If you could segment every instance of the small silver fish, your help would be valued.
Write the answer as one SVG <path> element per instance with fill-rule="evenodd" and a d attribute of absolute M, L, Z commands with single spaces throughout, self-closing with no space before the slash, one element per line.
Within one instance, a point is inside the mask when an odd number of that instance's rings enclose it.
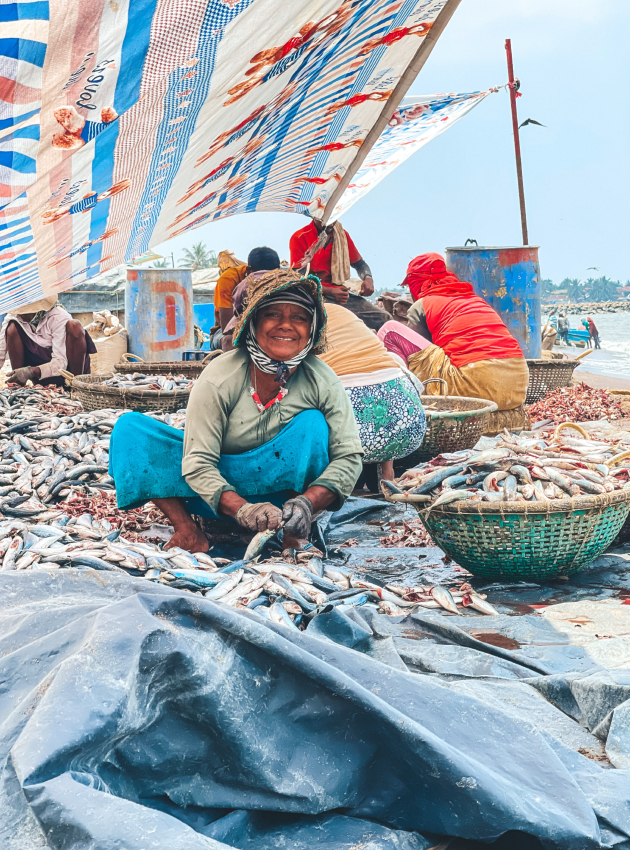
<path fill-rule="evenodd" d="M 214 562 L 212 558 L 205 553 L 198 552 L 200 553 L 195 553 L 195 557 L 200 564 L 210 569 L 215 570 L 219 569 L 218 565 Z"/>
<path fill-rule="evenodd" d="M 488 474 L 483 481 L 483 490 L 486 492 L 499 492 L 498 482 L 504 480 L 508 475 L 507 471 L 497 470 Z"/>
<path fill-rule="evenodd" d="M 379 613 L 383 613 L 390 616 L 405 616 L 407 612 L 404 611 L 400 608 L 394 603 L 385 600 L 381 600 L 378 607 Z"/>
<path fill-rule="evenodd" d="M 391 481 L 382 479 L 380 482 L 380 488 L 382 492 L 386 499 L 393 495 L 400 495 L 404 492 Z"/>
<path fill-rule="evenodd" d="M 244 561 L 250 561 L 257 557 L 262 551 L 269 540 L 276 534 L 276 530 L 268 529 L 257 533 L 250 542 L 246 550 L 244 557 Z"/>
<path fill-rule="evenodd" d="M 500 613 L 490 603 L 483 599 L 478 595 L 474 593 L 467 593 L 462 598 L 462 603 L 464 607 L 471 607 L 486 615 L 497 615 Z"/>
<path fill-rule="evenodd" d="M 204 596 L 209 599 L 213 599 L 217 600 L 226 595 L 238 585 L 244 573 L 244 570 L 239 569 L 222 580 L 218 585 L 204 593 Z M 205 580 L 206 580 L 210 577 L 206 573 Z"/>
<path fill-rule="evenodd" d="M 533 484 L 531 475 L 528 469 L 524 465 L 516 464 L 510 467 L 510 473 L 515 476 L 516 476 L 518 480 L 525 484 Z"/>
<path fill-rule="evenodd" d="M 514 501 L 518 491 L 517 488 L 517 481 L 516 476 L 512 475 L 508 475 L 503 484 L 503 491 L 504 497 L 506 501 Z"/>
<path fill-rule="evenodd" d="M 281 603 L 277 601 L 270 606 L 269 612 L 269 616 L 272 622 L 285 626 L 293 630 L 300 631 L 289 616 Z"/>
<path fill-rule="evenodd" d="M 189 581 L 202 587 L 215 588 L 227 580 L 209 571 L 204 570 L 184 569 L 176 569 L 169 567 L 167 571 L 169 575 Z"/>
<path fill-rule="evenodd" d="M 439 506 L 448 504 L 456 501 L 465 500 L 469 498 L 472 494 L 467 490 L 448 490 L 442 494 L 433 502 L 430 505 L 427 509 L 427 513 Z"/>
<path fill-rule="evenodd" d="M 460 613 L 454 600 L 449 590 L 441 586 L 437 585 L 431 588 L 430 593 L 434 600 L 444 609 L 456 614 Z"/>

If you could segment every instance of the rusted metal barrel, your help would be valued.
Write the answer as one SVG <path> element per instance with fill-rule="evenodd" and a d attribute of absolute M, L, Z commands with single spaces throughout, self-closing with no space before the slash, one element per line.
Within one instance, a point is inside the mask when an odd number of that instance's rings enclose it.
<path fill-rule="evenodd" d="M 499 314 L 511 333 L 518 341 L 526 358 L 541 358 L 541 309 L 540 272 L 538 256 L 538 246 L 508 247 L 467 247 L 450 247 L 446 249 L 446 266 L 461 279 L 471 283 L 476 294 L 482 296 Z"/>
<path fill-rule="evenodd" d="M 128 269 L 125 296 L 126 325 L 129 336 L 129 351 L 150 362 L 173 361 L 181 360 L 182 351 L 194 348 L 192 271 L 183 269 Z"/>

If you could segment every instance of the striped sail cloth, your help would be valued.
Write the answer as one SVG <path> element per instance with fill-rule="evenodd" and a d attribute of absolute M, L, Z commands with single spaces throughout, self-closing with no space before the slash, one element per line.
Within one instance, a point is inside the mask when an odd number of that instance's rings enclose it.
<path fill-rule="evenodd" d="M 61 291 L 144 253 L 168 239 L 229 215 L 259 210 L 321 215 L 437 20 L 451 8 L 454 0 L 203 0 L 30 0 L 15 3 L 0 1 L 0 311 Z M 355 184 L 368 181 L 362 171 L 339 201 L 341 211 L 359 196 Z M 441 106 L 452 124 L 466 96 Z"/>

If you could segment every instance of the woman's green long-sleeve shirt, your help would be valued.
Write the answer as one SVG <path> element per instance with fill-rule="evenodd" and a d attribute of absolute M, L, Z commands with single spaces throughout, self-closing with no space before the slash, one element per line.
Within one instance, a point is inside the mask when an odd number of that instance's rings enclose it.
<path fill-rule="evenodd" d="M 249 451 L 273 439 L 301 411 L 313 409 L 321 411 L 329 427 L 329 464 L 320 477 L 310 484 L 324 486 L 337 495 L 332 510 L 339 509 L 353 489 L 362 469 L 361 458 L 363 454 L 356 423 L 350 401 L 335 373 L 313 354 L 309 354 L 296 369 L 287 384 L 288 394 L 261 414 L 251 396 L 250 359 L 246 351 L 238 349 L 216 358 L 207 366 L 193 388 L 187 409 L 182 472 L 189 486 L 202 497 L 217 515 L 220 496 L 224 491 L 236 489 L 221 476 L 217 468 L 221 454 L 235 455 Z"/>

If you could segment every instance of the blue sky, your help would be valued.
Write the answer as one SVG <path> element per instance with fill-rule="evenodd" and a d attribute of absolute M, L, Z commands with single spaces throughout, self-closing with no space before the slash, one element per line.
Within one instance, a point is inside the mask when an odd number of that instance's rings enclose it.
<path fill-rule="evenodd" d="M 533 118 L 548 126 L 522 128 L 521 137 L 530 243 L 540 245 L 541 275 L 558 282 L 565 277 L 585 278 L 602 274 L 614 279 L 630 279 L 630 246 L 627 238 L 630 221 L 630 115 L 628 89 L 630 66 L 627 36 L 630 31 L 630 0 L 463 0 L 409 94 L 480 90 L 507 81 L 504 40 L 511 37 L 516 75 L 521 78 L 523 96 L 518 100 L 519 120 Z M 446 246 L 463 244 L 467 238 L 476 238 L 480 245 L 520 245 L 521 236 L 508 94 L 504 91 L 490 96 L 448 131 L 423 148 L 360 201 L 341 219 L 373 271 L 377 289 L 398 285 L 411 258 L 426 251 L 443 252 Z M 183 249 L 200 240 L 215 250 L 229 248 L 245 259 L 250 248 L 267 244 L 288 258 L 288 237 L 307 221 L 299 215 L 258 213 L 225 219 L 154 248 L 160 254 L 175 252 L 176 263 Z M 599 266 L 600 272 L 586 271 L 589 266 Z"/>

